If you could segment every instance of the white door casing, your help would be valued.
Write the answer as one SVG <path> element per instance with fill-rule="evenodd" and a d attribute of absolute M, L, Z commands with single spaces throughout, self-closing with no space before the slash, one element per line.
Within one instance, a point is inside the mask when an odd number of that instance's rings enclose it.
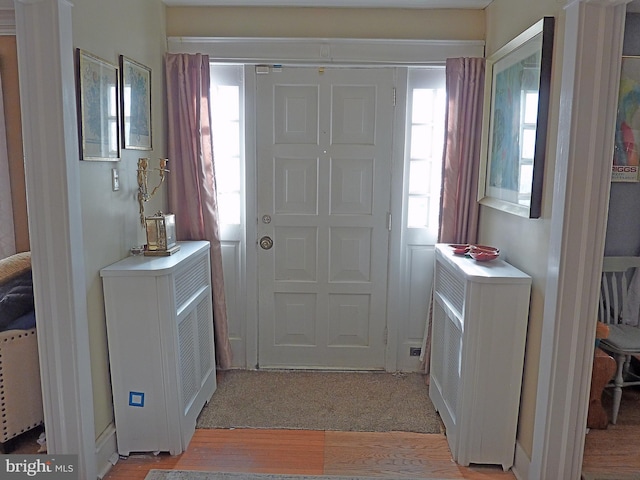
<path fill-rule="evenodd" d="M 284 67 L 257 77 L 257 116 L 258 238 L 273 239 L 273 248 L 258 250 L 259 292 L 259 367 L 369 369 L 383 369 L 385 365 L 387 274 L 391 172 L 391 142 L 393 131 L 393 69 L 301 68 Z"/>

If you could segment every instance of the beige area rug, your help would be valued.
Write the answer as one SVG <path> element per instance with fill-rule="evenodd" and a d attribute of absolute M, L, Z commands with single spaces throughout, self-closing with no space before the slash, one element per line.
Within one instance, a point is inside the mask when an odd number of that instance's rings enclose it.
<path fill-rule="evenodd" d="M 440 433 L 444 431 L 443 425 L 429 398 L 424 375 L 414 373 L 406 374 L 339 372 L 279 371 L 259 371 L 231 370 L 224 373 L 210 402 L 203 410 L 198 419 L 197 428 L 269 428 L 371 432 L 402 431 L 421 433 Z"/>
<path fill-rule="evenodd" d="M 150 470 L 144 480 L 392 480 L 392 477 L 371 477 L 320 476 L 298 475 L 264 474 L 236 473 L 207 472 L 191 471 L 169 470 Z M 404 480 L 412 480 L 412 478 L 403 477 Z M 414 478 L 413 480 L 420 480 L 418 478 Z"/>

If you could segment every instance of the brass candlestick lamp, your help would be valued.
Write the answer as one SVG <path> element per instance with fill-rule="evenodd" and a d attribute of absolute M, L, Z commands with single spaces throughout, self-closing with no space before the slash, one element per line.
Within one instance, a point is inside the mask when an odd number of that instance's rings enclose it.
<path fill-rule="evenodd" d="M 172 254 L 179 250 L 180 246 L 176 244 L 175 233 L 175 214 L 163 214 L 160 210 L 153 216 L 145 217 L 144 206 L 145 202 L 150 200 L 164 181 L 169 170 L 167 168 L 168 159 L 164 158 L 159 159 L 159 167 L 152 169 L 159 172 L 159 183 L 149 192 L 148 186 L 149 158 L 139 158 L 137 172 L 139 209 L 141 225 L 146 230 L 147 244 L 144 255 L 158 255 L 163 256 Z"/>

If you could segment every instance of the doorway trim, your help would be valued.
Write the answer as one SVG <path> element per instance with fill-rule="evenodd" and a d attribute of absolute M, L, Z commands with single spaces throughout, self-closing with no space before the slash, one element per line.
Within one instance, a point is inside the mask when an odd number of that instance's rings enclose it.
<path fill-rule="evenodd" d="M 345 65 L 414 66 L 444 64 L 447 58 L 456 57 L 483 57 L 485 42 L 477 40 L 462 41 L 450 40 L 408 40 L 386 39 L 357 39 L 285 38 L 167 37 L 167 48 L 169 53 L 207 53 L 212 61 L 252 64 L 270 63 L 296 65 L 310 64 L 315 65 L 328 64 Z"/>
<path fill-rule="evenodd" d="M 619 77 L 627 0 L 609 0 L 598 2 L 587 0 L 569 0 L 565 9 L 563 62 L 557 67 L 562 68 L 562 82 L 560 88 L 560 109 L 548 262 L 532 455 L 525 479 L 536 480 L 551 478 L 578 479 L 581 475 L 595 334 L 597 305 L 608 211 L 613 144 L 618 91 Z"/>
<path fill-rule="evenodd" d="M 447 58 L 452 56 L 471 57 L 484 57 L 484 41 L 365 39 L 272 38 L 168 37 L 168 53 L 196 53 L 207 54 L 212 62 L 245 64 L 244 79 L 247 91 L 256 92 L 256 80 L 255 65 L 274 64 L 294 66 L 327 65 L 360 67 L 399 67 L 444 65 Z M 245 98 L 246 176 L 246 253 L 247 265 L 257 265 L 257 256 L 254 239 L 258 238 L 257 234 L 256 171 L 256 146 L 255 104 L 253 98 Z M 247 306 L 245 324 L 246 346 L 244 364 L 246 368 L 256 368 L 258 361 L 258 294 L 257 281 L 248 281 L 246 298 Z M 397 330 L 389 327 L 385 369 L 395 371 L 397 364 Z M 404 129 L 394 129 L 392 175 L 396 178 L 402 171 L 402 156 L 397 156 L 398 148 L 404 144 Z M 401 197 L 395 198 L 396 182 L 392 186 L 392 200 L 391 209 L 394 218 L 401 218 L 402 204 Z M 405 88 L 397 88 L 397 102 L 404 102 Z M 404 119 L 404 108 L 396 107 L 395 122 L 400 118 Z M 246 279 L 257 279 L 257 271 L 247 271 Z M 392 233 L 390 248 L 397 251 L 396 239 Z M 405 78 L 400 75 L 397 80 Z"/>
<path fill-rule="evenodd" d="M 75 89 L 72 28 L 72 4 L 66 0 L 15 0 L 15 6 L 24 155 L 33 271 L 44 416 L 47 429 L 47 446 L 50 454 L 78 454 L 78 478 L 95 479 L 97 475 L 93 398 L 90 359 L 80 194 L 79 153 L 75 104 Z"/>

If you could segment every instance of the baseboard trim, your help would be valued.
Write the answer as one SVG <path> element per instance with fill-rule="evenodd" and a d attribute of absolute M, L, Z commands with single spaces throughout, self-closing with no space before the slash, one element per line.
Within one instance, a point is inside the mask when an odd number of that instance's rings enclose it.
<path fill-rule="evenodd" d="M 516 443 L 514 465 L 512 471 L 515 476 L 518 480 L 529 480 L 529 472 L 531 461 L 529 457 L 526 453 L 518 441 Z"/>
<path fill-rule="evenodd" d="M 102 480 L 110 470 L 117 462 L 119 458 L 117 451 L 116 430 L 115 426 L 112 422 L 100 435 L 96 441 L 96 465 L 98 473 L 98 479 Z"/>

